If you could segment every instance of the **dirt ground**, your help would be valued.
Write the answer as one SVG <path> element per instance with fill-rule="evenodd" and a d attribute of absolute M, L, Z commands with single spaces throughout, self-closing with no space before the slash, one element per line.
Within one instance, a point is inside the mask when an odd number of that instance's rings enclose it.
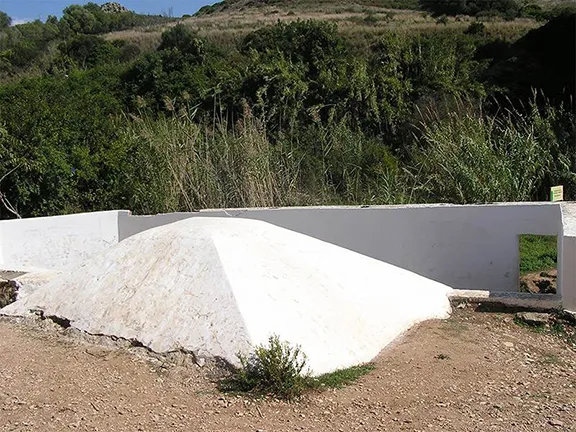
<path fill-rule="evenodd" d="M 133 351 L 91 344 L 62 334 L 63 330 L 44 329 L 0 319 L 0 431 L 267 431 L 544 431 L 549 430 L 576 431 L 576 348 L 552 334 L 543 334 L 517 325 L 509 314 L 476 312 L 469 308 L 456 311 L 448 321 L 430 321 L 417 326 L 375 360 L 375 370 L 347 388 L 312 394 L 299 403 L 287 403 L 274 400 L 255 401 L 245 397 L 222 394 L 216 391 L 212 369 L 189 364 L 168 364 L 137 354 Z"/>
<path fill-rule="evenodd" d="M 520 292 L 527 292 L 539 294 L 556 294 L 557 286 L 557 272 L 556 268 L 551 270 L 526 274 L 520 277 Z"/>

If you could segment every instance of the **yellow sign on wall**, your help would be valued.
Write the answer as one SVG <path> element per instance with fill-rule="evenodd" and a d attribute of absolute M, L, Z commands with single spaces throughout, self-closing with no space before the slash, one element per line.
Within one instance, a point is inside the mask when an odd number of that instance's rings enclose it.
<path fill-rule="evenodd" d="M 563 201 L 563 186 L 553 186 L 555 187 L 551 187 L 550 194 L 550 201 Z"/>

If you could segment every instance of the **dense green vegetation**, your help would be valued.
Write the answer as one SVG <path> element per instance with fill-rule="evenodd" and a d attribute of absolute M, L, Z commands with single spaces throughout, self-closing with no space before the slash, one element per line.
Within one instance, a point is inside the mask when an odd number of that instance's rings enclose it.
<path fill-rule="evenodd" d="M 557 236 L 529 235 L 521 235 L 519 239 L 520 273 L 522 275 L 529 273 L 544 271 L 557 268 Z"/>
<path fill-rule="evenodd" d="M 11 19 L 4 13 L 0 13 L 0 78 L 11 76 L 36 68 L 43 71 L 50 70 L 52 59 L 52 53 L 59 42 L 82 35 L 92 35 L 103 34 L 111 31 L 128 29 L 138 26 L 156 24 L 171 21 L 167 17 L 158 16 L 140 15 L 132 12 L 112 13 L 104 12 L 96 3 L 88 3 L 84 6 L 72 5 L 63 10 L 63 16 L 59 19 L 54 16 L 49 16 L 45 23 L 39 20 L 10 27 Z"/>
<path fill-rule="evenodd" d="M 562 183 L 569 198 L 576 196 L 576 122 L 574 113 L 575 15 L 561 15 L 516 40 L 503 39 L 477 22 L 466 29 L 438 25 L 430 30 L 414 32 L 387 31 L 365 50 L 351 45 L 332 22 L 308 21 L 275 24 L 249 33 L 237 44 L 216 45 L 181 24 L 166 29 L 156 50 L 141 53 L 138 44 L 101 38 L 100 32 L 129 27 L 142 18 L 133 14 L 102 14 L 92 5 L 67 7 L 63 18 L 0 29 L 0 217 L 32 216 L 125 207 L 138 212 L 160 212 L 215 207 L 323 204 L 370 204 L 437 201 L 462 203 L 547 199 L 549 186 Z"/>

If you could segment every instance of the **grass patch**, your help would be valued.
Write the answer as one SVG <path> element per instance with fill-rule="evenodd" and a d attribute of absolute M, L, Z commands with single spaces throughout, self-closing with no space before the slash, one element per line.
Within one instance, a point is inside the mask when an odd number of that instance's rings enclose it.
<path fill-rule="evenodd" d="M 311 376 L 307 367 L 307 358 L 299 346 L 292 346 L 280 340 L 278 336 L 274 335 L 269 338 L 267 346 L 261 345 L 256 347 L 253 353 L 249 356 L 238 355 L 241 365 L 231 376 L 221 381 L 219 387 L 221 391 L 236 393 L 246 393 L 256 396 L 272 396 L 287 400 L 293 400 L 298 398 L 308 391 L 330 388 L 341 388 L 353 382 L 374 369 L 373 364 L 365 364 L 339 370 L 316 377 Z"/>
<path fill-rule="evenodd" d="M 449 320 L 442 323 L 444 324 L 443 326 L 446 331 L 455 334 L 461 334 L 469 330 L 469 326 L 465 323 L 453 320 Z"/>
<path fill-rule="evenodd" d="M 570 315 L 565 312 L 557 312 L 552 314 L 551 319 L 551 324 L 547 325 L 537 326 L 531 325 L 516 317 L 514 319 L 515 324 L 528 329 L 536 333 L 553 336 L 572 346 L 576 346 L 576 321 Z"/>
<path fill-rule="evenodd" d="M 517 317 L 514 317 L 514 323 L 520 327 L 528 328 L 529 329 L 536 333 L 542 334 L 546 334 L 550 332 L 548 327 L 543 325 L 537 326 L 529 324 Z"/>
<path fill-rule="evenodd" d="M 315 378 L 312 378 L 309 384 L 309 388 L 317 388 L 321 389 L 326 388 L 335 388 L 339 389 L 356 381 L 361 377 L 376 369 L 373 364 L 367 363 L 369 364 L 358 365 L 328 373 Z"/>
<path fill-rule="evenodd" d="M 557 236 L 532 235 L 520 235 L 519 240 L 520 266 L 520 275 L 554 269 L 557 267 Z"/>

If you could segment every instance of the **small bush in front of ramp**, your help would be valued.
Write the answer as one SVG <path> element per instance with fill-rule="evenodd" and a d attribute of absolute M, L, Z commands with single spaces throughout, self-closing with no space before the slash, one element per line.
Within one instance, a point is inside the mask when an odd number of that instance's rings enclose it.
<path fill-rule="evenodd" d="M 287 400 L 293 400 L 302 396 L 306 391 L 321 390 L 328 388 L 341 388 L 353 382 L 374 369 L 373 364 L 364 364 L 342 369 L 315 377 L 311 376 L 307 367 L 307 357 L 299 346 L 292 346 L 288 343 L 282 341 L 276 334 L 269 338 L 267 346 L 263 345 L 257 346 L 251 356 L 238 355 L 241 365 L 232 375 L 221 383 L 220 389 L 226 392 L 247 393 L 257 396 L 272 396 Z"/>
<path fill-rule="evenodd" d="M 277 335 L 269 336 L 268 345 L 258 345 L 250 356 L 238 355 L 241 366 L 235 370 L 234 374 L 224 382 L 222 387 L 223 391 L 245 392 L 257 395 L 269 395 L 288 400 L 292 400 L 301 396 L 308 386 L 309 374 L 306 369 L 307 359 L 299 346 L 292 346 L 288 343 L 281 341 Z"/>

